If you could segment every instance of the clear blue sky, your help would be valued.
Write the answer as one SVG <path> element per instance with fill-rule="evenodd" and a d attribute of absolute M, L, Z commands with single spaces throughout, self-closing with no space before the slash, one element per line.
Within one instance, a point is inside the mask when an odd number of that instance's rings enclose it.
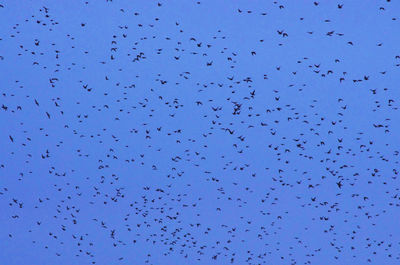
<path fill-rule="evenodd" d="M 0 8 L 0 210 L 0 265 L 136 264 L 173 265 L 180 264 L 400 264 L 399 195 L 400 75 L 400 3 L 395 1 L 150 1 L 2 1 Z"/>

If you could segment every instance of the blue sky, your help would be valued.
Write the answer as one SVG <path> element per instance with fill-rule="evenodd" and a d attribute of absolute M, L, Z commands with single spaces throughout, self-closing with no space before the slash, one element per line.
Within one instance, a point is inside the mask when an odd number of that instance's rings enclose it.
<path fill-rule="evenodd" d="M 0 264 L 302 264 L 398 264 L 400 256 L 399 211 L 399 103 L 400 29 L 398 17 L 400 6 L 396 1 L 275 1 L 114 1 L 2 1 L 0 9 L 0 125 L 0 208 Z"/>

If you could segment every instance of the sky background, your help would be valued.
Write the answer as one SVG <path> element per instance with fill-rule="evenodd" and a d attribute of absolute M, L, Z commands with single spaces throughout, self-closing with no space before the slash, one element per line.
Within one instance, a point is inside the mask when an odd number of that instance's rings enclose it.
<path fill-rule="evenodd" d="M 0 7 L 0 207 L 0 264 L 10 265 L 33 264 L 158 264 L 400 264 L 399 202 L 400 98 L 399 1 L 121 1 L 2 1 Z"/>

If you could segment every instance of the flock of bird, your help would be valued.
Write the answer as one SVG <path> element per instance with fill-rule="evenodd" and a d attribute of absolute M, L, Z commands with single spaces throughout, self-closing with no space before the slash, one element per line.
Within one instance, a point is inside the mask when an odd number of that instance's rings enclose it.
<path fill-rule="evenodd" d="M 400 264 L 400 181 L 399 177 L 400 131 L 400 49 L 400 3 L 395 1 L 239 1 L 139 1 L 106 0 L 102 1 L 3 1 L 0 6 L 0 147 L 0 264 L 158 264 Z"/>

